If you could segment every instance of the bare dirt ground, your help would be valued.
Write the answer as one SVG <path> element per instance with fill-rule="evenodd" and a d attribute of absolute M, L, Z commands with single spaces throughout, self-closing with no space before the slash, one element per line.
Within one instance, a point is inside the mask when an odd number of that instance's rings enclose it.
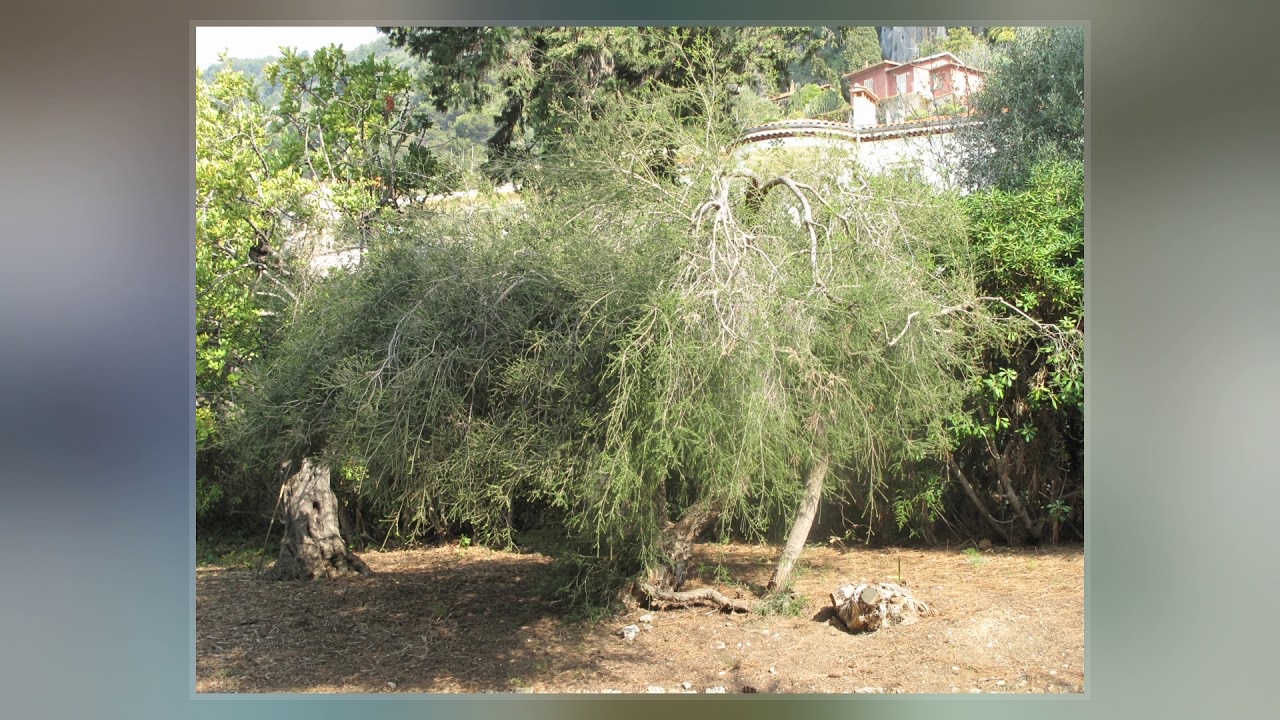
<path fill-rule="evenodd" d="M 627 642 L 618 631 L 649 611 L 640 610 L 595 621 L 565 619 L 562 609 L 531 592 L 551 564 L 546 556 L 457 547 L 361 554 L 376 575 L 346 581 L 274 582 L 248 571 L 206 566 L 196 572 L 196 692 L 490 692 L 587 693 L 701 692 L 718 687 L 727 692 L 827 693 L 870 692 L 907 693 L 1078 693 L 1084 690 L 1084 553 L 1078 545 L 963 553 L 958 550 L 806 547 L 793 577 L 794 587 L 810 604 L 798 617 L 728 614 L 700 607 L 653 612 L 652 627 Z M 918 622 L 854 636 L 831 614 L 829 593 L 843 581 L 898 581 L 899 560 L 906 587 L 933 609 Z M 766 583 L 779 550 L 769 546 L 708 544 L 697 551 L 700 576 L 685 587 L 716 586 L 732 598 L 745 585 Z"/>

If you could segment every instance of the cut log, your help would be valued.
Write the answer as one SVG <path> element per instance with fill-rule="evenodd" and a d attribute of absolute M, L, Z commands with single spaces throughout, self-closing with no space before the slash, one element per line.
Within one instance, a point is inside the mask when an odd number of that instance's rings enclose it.
<path fill-rule="evenodd" d="M 841 584 L 830 595 L 838 617 L 851 632 L 873 631 L 894 624 L 910 624 L 916 622 L 919 616 L 931 612 L 924 602 L 914 599 L 908 588 L 892 583 L 860 583 L 856 584 Z"/>
<path fill-rule="evenodd" d="M 373 573 L 364 562 L 349 551 L 341 535 L 337 501 L 330 485 L 330 469 L 325 465 L 306 457 L 302 462 L 300 470 L 289 479 L 285 487 L 286 531 L 277 560 L 268 575 L 276 579 L 303 579 L 334 578 L 357 574 L 366 575 Z"/>

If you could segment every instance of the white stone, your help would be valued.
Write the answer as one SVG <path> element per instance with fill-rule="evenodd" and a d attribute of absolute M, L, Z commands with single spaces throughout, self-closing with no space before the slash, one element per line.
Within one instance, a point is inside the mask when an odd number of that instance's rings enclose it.
<path fill-rule="evenodd" d="M 664 694 L 666 691 L 664 687 L 658 686 L 649 686 L 647 689 L 647 693 L 656 694 Z"/>
<path fill-rule="evenodd" d="M 640 628 L 635 624 L 625 626 L 621 630 L 622 636 L 629 641 L 632 641 L 640 631 Z"/>
<path fill-rule="evenodd" d="M 704 692 L 708 694 L 722 694 L 726 693 L 725 687 L 721 686 L 712 687 L 706 688 Z"/>

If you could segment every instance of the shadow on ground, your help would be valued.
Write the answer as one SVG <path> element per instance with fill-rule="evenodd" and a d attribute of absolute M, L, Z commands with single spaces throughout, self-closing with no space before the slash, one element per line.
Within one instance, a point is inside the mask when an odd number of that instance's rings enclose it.
<path fill-rule="evenodd" d="M 315 582 L 273 581 L 250 571 L 212 568 L 199 572 L 197 582 L 197 675 L 203 678 L 199 691 L 222 692 L 372 691 L 513 692 L 567 674 L 608 684 L 610 677 L 603 665 L 647 661 L 639 645 L 612 643 L 604 649 L 587 640 L 602 631 L 596 622 L 565 622 L 563 608 L 539 596 L 537 588 L 546 578 L 551 566 L 543 556 L 494 553 L 481 549 L 438 548 L 384 556 L 372 553 L 366 558 L 376 573 L 371 577 Z"/>

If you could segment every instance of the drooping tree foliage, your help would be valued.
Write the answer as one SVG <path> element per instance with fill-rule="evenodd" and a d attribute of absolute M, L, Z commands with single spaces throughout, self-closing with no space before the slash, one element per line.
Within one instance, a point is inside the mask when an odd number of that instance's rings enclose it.
<path fill-rule="evenodd" d="M 273 479 L 279 462 L 315 455 L 344 468 L 361 497 L 420 531 L 460 524 L 488 543 L 507 544 L 525 515 L 537 515 L 566 541 L 563 558 L 579 569 L 568 589 L 585 598 L 633 579 L 651 599 L 678 589 L 687 572 L 688 544 L 713 523 L 759 534 L 774 517 L 799 517 L 802 497 L 856 493 L 874 514 L 913 465 L 944 456 L 951 443 L 946 421 L 959 413 L 989 326 L 957 201 L 902 179 L 864 177 L 847 155 L 814 158 L 778 175 L 755 173 L 724 150 L 735 133 L 723 82 L 691 82 L 546 103 L 548 126 L 560 130 L 555 145 L 522 171 L 534 180 L 520 207 L 504 212 L 423 216 L 381 239 L 362 267 L 328 281 L 297 313 L 271 359 L 253 373 L 235 440 L 248 472 Z M 674 33 L 656 33 L 681 67 L 651 66 L 664 76 L 707 79 L 723 56 L 714 32 L 686 44 Z M 539 66 L 548 77 L 582 69 L 582 54 Z"/>

